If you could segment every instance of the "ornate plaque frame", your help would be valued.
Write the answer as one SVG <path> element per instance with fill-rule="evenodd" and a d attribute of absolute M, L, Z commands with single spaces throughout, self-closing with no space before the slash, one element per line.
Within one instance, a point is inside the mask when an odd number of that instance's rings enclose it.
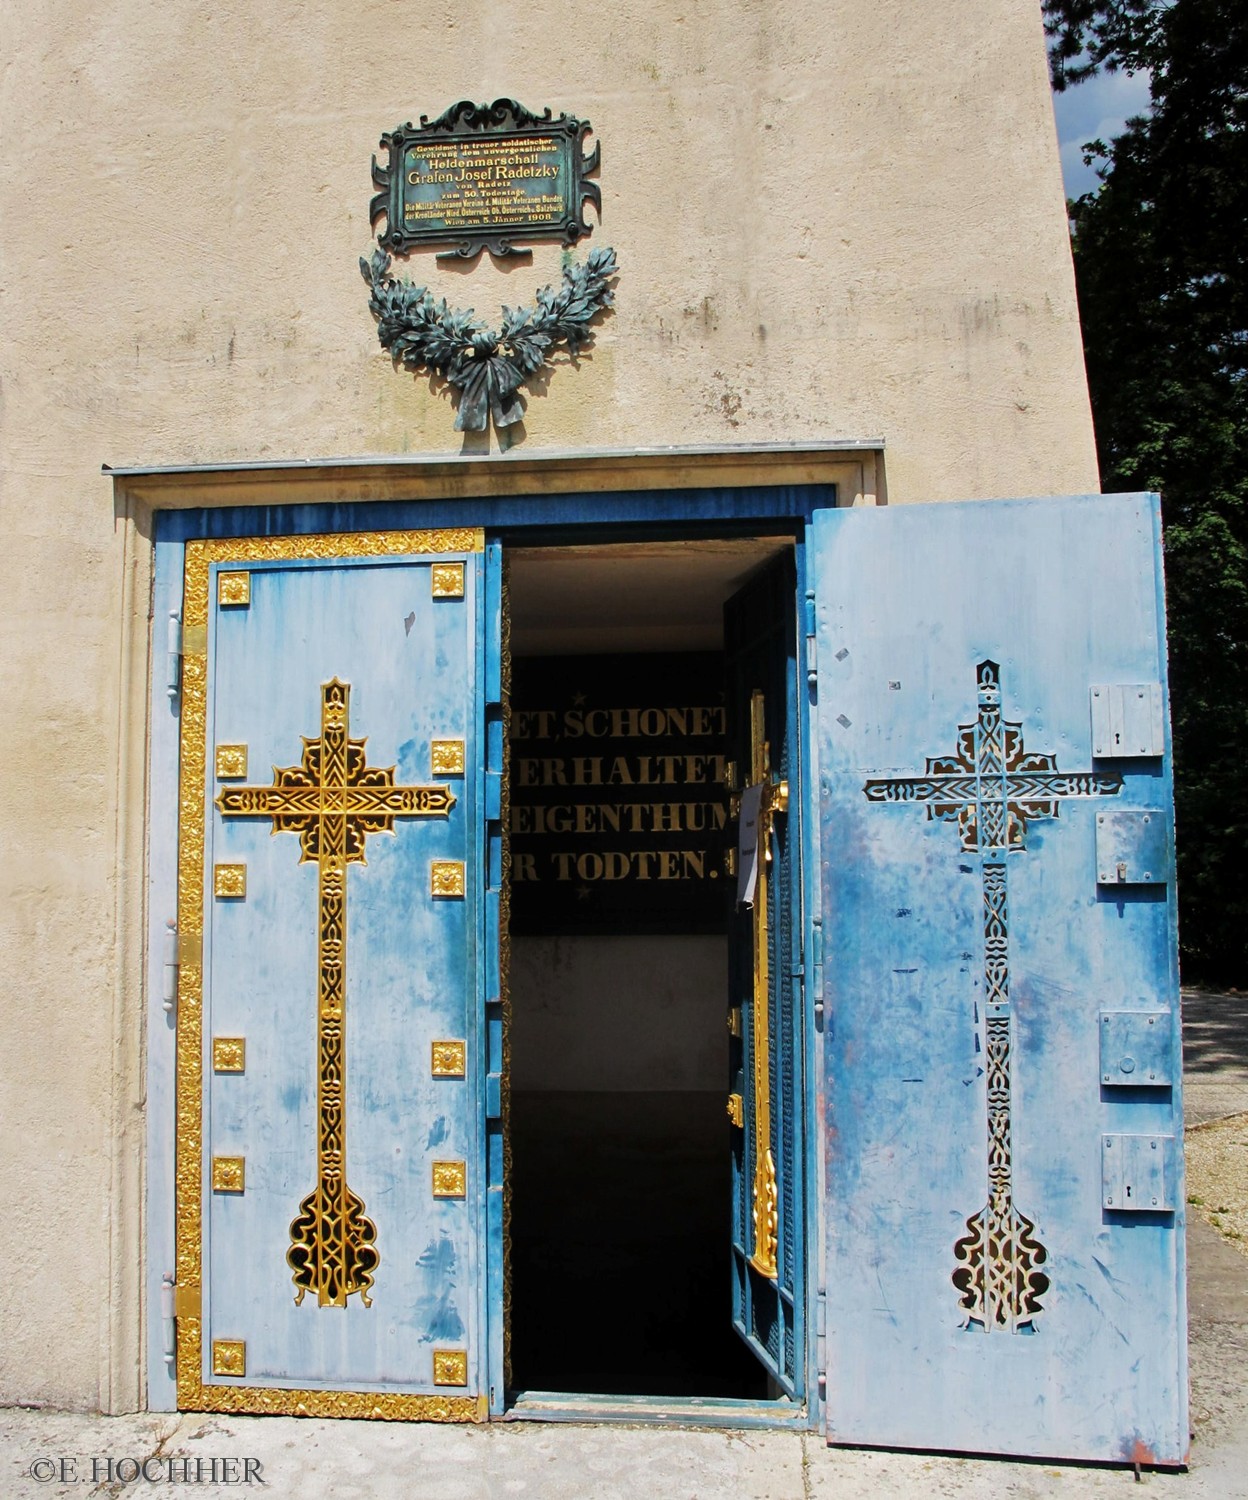
<path fill-rule="evenodd" d="M 485 249 L 498 256 L 532 253 L 517 240 L 555 240 L 569 247 L 591 231 L 582 214 L 587 198 L 602 212 L 599 184 L 586 180 L 601 164 L 599 144 L 587 155 L 582 147 L 592 125 L 564 113 L 554 118 L 550 107 L 537 116 L 512 99 L 501 98 L 488 105 L 460 100 L 432 122 L 422 114 L 419 127 L 406 123 L 383 135 L 379 144 L 390 154 L 386 167 L 372 161 L 373 182 L 380 190 L 370 202 L 370 224 L 385 216 L 388 227 L 377 237 L 382 248 L 402 254 L 420 246 L 455 245 L 443 255 L 469 259 Z M 541 142 L 539 175 L 549 179 L 547 211 L 539 216 L 518 212 L 514 194 L 509 204 L 475 192 L 481 179 L 474 179 L 474 196 L 461 200 L 453 217 L 426 214 L 421 224 L 417 208 L 441 204 L 458 185 L 450 169 L 475 160 L 484 172 L 491 154 L 505 166 L 495 146 L 514 146 L 518 153 L 531 152 Z M 445 188 L 427 158 L 420 158 L 420 149 L 438 147 L 446 163 Z M 424 161 L 426 182 L 412 184 L 417 162 Z M 417 192 L 431 189 L 433 198 L 419 198 Z"/>

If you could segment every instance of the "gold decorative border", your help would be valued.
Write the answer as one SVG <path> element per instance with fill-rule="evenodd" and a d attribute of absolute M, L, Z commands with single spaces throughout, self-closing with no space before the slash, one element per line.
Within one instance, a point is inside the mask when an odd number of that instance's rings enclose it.
<path fill-rule="evenodd" d="M 203 1032 L 202 957 L 189 945 L 179 970 L 176 1054 L 176 1262 L 179 1303 L 176 1373 L 178 1409 L 217 1412 L 459 1422 L 484 1421 L 488 1413 L 488 1398 L 208 1385 L 202 1378 L 202 1146 Z M 253 562 L 483 552 L 483 528 L 200 540 L 186 542 L 184 570 L 182 696 L 179 791 L 178 930 L 184 941 L 202 936 L 204 908 L 208 582 L 212 563 Z"/>

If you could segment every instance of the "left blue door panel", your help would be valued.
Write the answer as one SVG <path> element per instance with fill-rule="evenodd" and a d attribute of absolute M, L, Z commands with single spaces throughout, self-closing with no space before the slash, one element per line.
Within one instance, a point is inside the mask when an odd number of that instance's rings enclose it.
<path fill-rule="evenodd" d="M 239 539 L 208 565 L 203 742 L 202 968 L 199 1240 L 202 1262 L 199 1380 L 210 1391 L 423 1393 L 447 1405 L 484 1392 L 486 1347 L 482 1008 L 485 558 L 479 549 L 390 556 L 279 556 Z M 179 1201 L 179 1266 L 194 1220 L 194 1204 Z M 193 790 L 184 707 L 182 805 Z M 179 1183 L 187 1182 L 183 1154 L 194 1142 L 179 1139 Z M 189 879 L 184 826 L 181 884 Z"/>

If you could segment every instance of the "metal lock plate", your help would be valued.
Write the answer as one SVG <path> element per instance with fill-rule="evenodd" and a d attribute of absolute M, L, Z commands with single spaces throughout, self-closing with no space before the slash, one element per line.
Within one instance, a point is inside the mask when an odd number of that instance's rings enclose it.
<path fill-rule="evenodd" d="M 1164 708 L 1161 684 L 1154 682 L 1141 684 L 1116 684 L 1094 685 L 1091 689 L 1092 746 L 1093 756 L 1111 758 L 1159 757 L 1164 754 Z"/>
<path fill-rule="evenodd" d="M 1160 809 L 1133 810 L 1098 812 L 1096 818 L 1096 858 L 1098 883 L 1111 885 L 1165 884 L 1169 880 L 1171 863 L 1168 820 Z"/>
<path fill-rule="evenodd" d="M 1100 1015 L 1100 1064 L 1102 1085 L 1137 1087 L 1166 1087 L 1172 1085 L 1171 1034 L 1170 1012 L 1118 1011 L 1103 1010 Z"/>
<path fill-rule="evenodd" d="M 1102 1170 L 1103 1184 L 1102 1203 L 1105 1208 L 1123 1212 L 1157 1213 L 1173 1210 L 1174 1158 L 1175 1137 L 1163 1135 L 1107 1135 L 1102 1136 Z"/>

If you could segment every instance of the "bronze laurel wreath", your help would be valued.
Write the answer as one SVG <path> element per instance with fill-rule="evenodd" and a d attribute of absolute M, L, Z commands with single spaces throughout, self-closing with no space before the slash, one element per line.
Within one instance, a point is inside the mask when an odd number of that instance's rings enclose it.
<path fill-rule="evenodd" d="M 497 333 L 476 320 L 473 309 L 451 309 L 445 300 L 436 301 L 428 290 L 388 276 L 391 257 L 381 249 L 360 260 L 361 273 L 372 289 L 368 306 L 377 319 L 379 342 L 396 360 L 415 373 L 426 369 L 441 376 L 462 393 L 454 425 L 456 431 L 483 431 L 491 415 L 497 429 L 520 422 L 525 409 L 517 391 L 523 382 L 549 364 L 548 355 L 562 345 L 574 357 L 595 338 L 590 323 L 596 315 L 614 305 L 609 281 L 618 270 L 613 249 L 605 247 L 591 251 L 584 262 L 565 267 L 560 288 L 545 287 L 537 293 L 535 306 L 513 309 L 503 306 L 503 328 Z"/>

